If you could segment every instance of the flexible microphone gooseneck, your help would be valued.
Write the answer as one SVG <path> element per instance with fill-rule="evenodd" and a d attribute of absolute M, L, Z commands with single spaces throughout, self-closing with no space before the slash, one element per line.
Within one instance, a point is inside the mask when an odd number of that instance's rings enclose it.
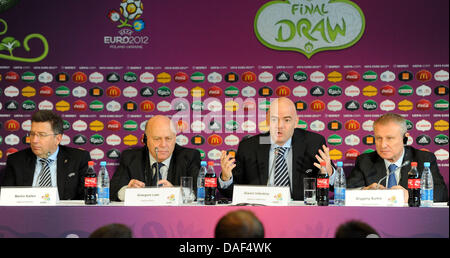
<path fill-rule="evenodd" d="M 381 178 L 378 182 L 376 190 L 377 188 L 378 190 L 381 181 L 385 179 L 391 175 L 391 174 L 396 172 L 398 169 L 402 169 L 401 168 L 410 164 L 410 161 L 406 161 L 399 167 L 398 167 L 393 171 L 389 173 L 385 176 Z"/>

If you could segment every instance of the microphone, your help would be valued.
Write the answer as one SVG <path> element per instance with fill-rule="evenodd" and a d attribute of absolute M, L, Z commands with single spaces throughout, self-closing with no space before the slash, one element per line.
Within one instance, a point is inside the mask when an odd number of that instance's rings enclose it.
<path fill-rule="evenodd" d="M 404 162 L 403 163 L 400 167 L 398 167 L 393 171 L 389 173 L 378 181 L 377 188 L 376 188 L 377 190 L 380 184 L 380 182 L 388 177 L 393 173 L 395 173 L 398 169 L 402 169 L 401 168 L 410 164 L 410 161 L 408 160 Z"/>
<path fill-rule="evenodd" d="M 278 157 L 279 153 L 278 149 L 275 149 L 274 153 L 274 157 L 273 162 L 271 168 L 269 172 L 267 183 L 267 186 L 269 186 L 270 179 L 273 173 L 277 157 Z"/>

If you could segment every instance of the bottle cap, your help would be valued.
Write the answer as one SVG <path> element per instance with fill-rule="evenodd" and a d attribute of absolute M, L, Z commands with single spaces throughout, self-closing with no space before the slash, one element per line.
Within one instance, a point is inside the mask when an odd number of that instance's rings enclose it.
<path fill-rule="evenodd" d="M 100 164 L 102 166 L 106 166 L 106 161 L 101 161 Z"/>
<path fill-rule="evenodd" d="M 326 165 L 326 163 L 327 162 L 324 161 L 320 162 L 320 165 L 323 167 L 327 166 Z"/>
<path fill-rule="evenodd" d="M 208 163 L 208 166 L 214 166 L 214 161 L 208 161 L 207 165 Z"/>
<path fill-rule="evenodd" d="M 430 167 L 430 162 L 424 162 L 424 166 L 426 167 Z"/>
<path fill-rule="evenodd" d="M 337 164 L 338 167 L 342 167 L 343 166 L 343 162 L 342 161 L 338 161 Z"/>
<path fill-rule="evenodd" d="M 411 166 L 413 167 L 417 167 L 417 162 L 411 162 Z"/>
<path fill-rule="evenodd" d="M 205 161 L 201 161 L 201 166 L 207 166 L 207 162 Z"/>
<path fill-rule="evenodd" d="M 88 166 L 94 166 L 94 161 L 88 161 Z"/>

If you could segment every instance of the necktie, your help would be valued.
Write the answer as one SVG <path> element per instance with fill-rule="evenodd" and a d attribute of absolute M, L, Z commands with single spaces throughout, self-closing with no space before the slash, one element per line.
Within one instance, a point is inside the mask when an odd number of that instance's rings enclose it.
<path fill-rule="evenodd" d="M 283 147 L 279 147 L 275 149 L 276 156 L 275 163 L 275 172 L 274 185 L 277 186 L 288 186 L 290 185 L 288 171 L 287 163 L 285 158 L 284 155 L 287 150 L 287 148 Z"/>
<path fill-rule="evenodd" d="M 154 164 L 153 162 L 152 168 L 153 168 L 155 172 L 153 176 L 153 185 L 156 186 L 157 181 L 162 179 L 161 171 L 161 167 L 165 165 L 163 163 L 155 162 Z M 158 169 L 156 169 L 157 167 L 158 165 Z"/>
<path fill-rule="evenodd" d="M 397 168 L 398 167 L 394 164 L 392 164 L 387 168 L 389 169 L 389 173 L 392 173 L 389 176 L 388 184 L 388 188 L 392 188 L 390 187 L 397 185 L 397 181 L 396 178 L 395 173 L 393 173 Z"/>
<path fill-rule="evenodd" d="M 52 186 L 51 181 L 50 168 L 49 163 L 50 165 L 51 161 L 50 159 L 41 159 L 43 158 L 39 159 L 40 162 L 42 167 L 40 173 L 38 177 L 38 186 L 41 187 L 50 187 Z"/>

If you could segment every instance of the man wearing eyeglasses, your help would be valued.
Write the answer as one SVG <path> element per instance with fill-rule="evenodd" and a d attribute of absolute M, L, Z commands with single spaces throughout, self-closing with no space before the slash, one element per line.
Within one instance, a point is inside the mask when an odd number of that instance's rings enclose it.
<path fill-rule="evenodd" d="M 88 161 L 91 160 L 89 152 L 82 150 L 59 145 L 62 139 L 63 129 L 63 121 L 60 116 L 51 111 L 45 110 L 40 110 L 33 114 L 31 121 L 31 129 L 29 134 L 30 140 L 30 147 L 12 154 L 8 156 L 4 174 L 4 178 L 2 186 L 22 186 L 45 187 L 57 187 L 60 200 L 80 200 L 84 198 L 84 191 L 83 178 L 88 166 Z"/>

